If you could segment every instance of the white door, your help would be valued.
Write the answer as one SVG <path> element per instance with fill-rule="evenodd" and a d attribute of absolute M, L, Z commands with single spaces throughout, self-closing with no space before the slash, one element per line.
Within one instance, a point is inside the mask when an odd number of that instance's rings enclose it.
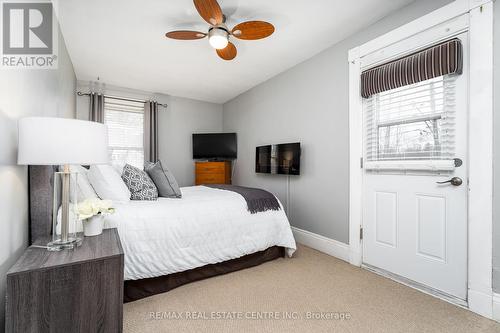
<path fill-rule="evenodd" d="M 364 130 L 365 160 L 363 186 L 363 263 L 407 279 L 453 297 L 466 300 L 467 296 L 467 155 L 467 51 L 467 35 L 463 33 L 461 37 L 464 53 L 464 67 L 462 75 L 445 76 L 377 94 L 364 101 L 363 110 L 365 116 Z"/>

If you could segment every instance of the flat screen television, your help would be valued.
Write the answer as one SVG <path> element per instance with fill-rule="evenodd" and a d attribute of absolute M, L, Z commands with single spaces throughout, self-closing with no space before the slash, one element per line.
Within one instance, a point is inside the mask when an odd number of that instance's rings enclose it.
<path fill-rule="evenodd" d="M 287 143 L 283 144 L 276 144 L 256 147 L 256 162 L 255 167 L 256 173 L 280 174 L 295 175 L 300 175 L 300 156 L 301 152 L 300 143 Z"/>
<path fill-rule="evenodd" d="M 207 133 L 205 134 L 192 134 L 193 152 L 193 159 L 225 160 L 230 159 L 237 159 L 237 144 L 236 133 Z"/>

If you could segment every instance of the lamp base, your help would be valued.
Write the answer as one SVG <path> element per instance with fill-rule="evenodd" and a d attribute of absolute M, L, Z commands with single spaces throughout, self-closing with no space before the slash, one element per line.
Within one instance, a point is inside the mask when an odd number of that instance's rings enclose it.
<path fill-rule="evenodd" d="M 71 237 L 67 239 L 69 240 L 64 241 L 60 238 L 56 239 L 53 241 L 48 243 L 47 246 L 47 250 L 50 251 L 59 251 L 67 249 L 75 249 L 82 244 L 82 238 L 76 237 L 75 238 Z"/>
<path fill-rule="evenodd" d="M 78 178 L 78 173 L 71 173 L 69 165 L 64 165 L 64 171 L 55 172 L 54 177 L 54 188 L 53 211 L 52 240 L 47 245 L 47 249 L 51 251 L 72 250 L 77 248 L 82 242 L 82 237 L 76 233 L 77 228 L 76 223 L 76 204 L 72 207 L 70 202 L 77 203 L 76 191 Z"/>

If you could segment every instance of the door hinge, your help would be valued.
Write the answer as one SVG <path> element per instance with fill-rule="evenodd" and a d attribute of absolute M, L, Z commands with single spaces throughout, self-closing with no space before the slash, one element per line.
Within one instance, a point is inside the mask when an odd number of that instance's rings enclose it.
<path fill-rule="evenodd" d="M 363 240 L 363 227 L 360 227 L 360 240 Z"/>
<path fill-rule="evenodd" d="M 363 157 L 361 157 L 360 160 L 360 168 L 363 168 Z"/>

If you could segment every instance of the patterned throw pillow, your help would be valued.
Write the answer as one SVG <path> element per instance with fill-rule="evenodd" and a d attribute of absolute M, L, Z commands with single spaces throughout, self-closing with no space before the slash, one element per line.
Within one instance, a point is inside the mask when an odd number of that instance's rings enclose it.
<path fill-rule="evenodd" d="M 123 172 L 121 176 L 123 180 L 129 189 L 131 193 L 131 200 L 157 200 L 158 196 L 158 192 L 156 187 L 146 172 L 128 164 L 126 164 L 123 169 Z"/>

